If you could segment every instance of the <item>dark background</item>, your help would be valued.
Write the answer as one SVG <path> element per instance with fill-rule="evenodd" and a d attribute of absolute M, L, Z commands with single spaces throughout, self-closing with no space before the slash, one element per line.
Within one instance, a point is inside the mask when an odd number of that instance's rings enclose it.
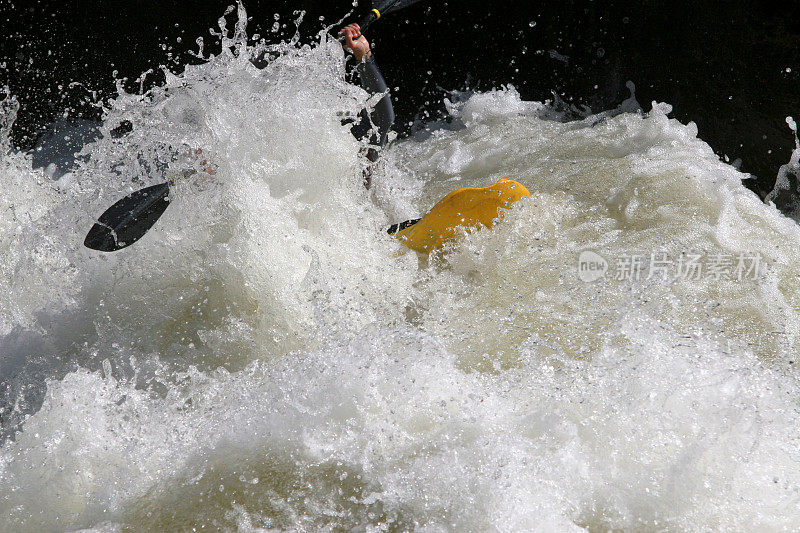
<path fill-rule="evenodd" d="M 648 110 L 653 99 L 674 105 L 673 115 L 683 122 L 695 121 L 700 135 L 721 156 L 742 160 L 742 169 L 758 177 L 744 182 L 763 196 L 771 189 L 779 167 L 788 161 L 795 141 L 784 120 L 790 114 L 800 119 L 800 2 L 793 0 L 596 1 L 580 0 L 545 1 L 423 0 L 409 8 L 383 18 L 368 34 L 389 85 L 401 89 L 394 93 L 398 131 L 405 134 L 428 115 L 440 113 L 445 90 L 470 88 L 484 90 L 512 83 L 527 100 L 544 100 L 556 93 L 565 101 L 597 111 L 612 108 L 629 95 L 624 82 L 634 81 L 639 102 Z M 233 1 L 147 0 L 84 0 L 70 1 L 0 0 L 0 85 L 8 85 L 22 106 L 11 136 L 17 148 L 31 149 L 52 121 L 59 116 L 100 118 L 97 102 L 114 95 L 115 69 L 131 91 L 140 85 L 133 82 L 143 71 L 165 65 L 174 71 L 195 60 L 186 50 L 198 50 L 194 39 L 203 35 L 207 52 L 220 49 L 208 32 Z M 295 34 L 294 11 L 307 11 L 300 32 L 307 43 L 324 24 L 332 23 L 352 9 L 352 0 L 247 0 L 244 5 L 251 19 L 248 29 L 272 42 Z M 276 12 L 287 26 L 276 33 L 270 32 Z M 146 77 L 144 88 L 161 81 L 160 73 Z M 367 0 L 360 0 L 359 14 L 367 7 Z M 231 29 L 236 12 L 227 17 Z"/>

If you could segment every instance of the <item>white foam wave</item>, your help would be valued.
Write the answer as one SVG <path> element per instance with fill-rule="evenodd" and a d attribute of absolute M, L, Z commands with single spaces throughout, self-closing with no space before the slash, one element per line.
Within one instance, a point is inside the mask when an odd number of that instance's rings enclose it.
<path fill-rule="evenodd" d="M 175 76 L 146 96 L 121 93 L 108 109 L 103 138 L 85 147 L 71 182 L 59 186 L 33 171 L 30 157 L 10 153 L 0 161 L 0 242 L 5 260 L 0 270 L 0 346 L 3 368 L 3 424 L 20 431 L 0 449 L 0 529 L 20 531 L 213 528 L 498 530 L 792 530 L 800 527 L 796 510 L 800 489 L 798 445 L 798 227 L 741 185 L 742 173 L 719 161 L 694 128 L 669 118 L 666 103 L 644 115 L 633 106 L 570 123 L 545 104 L 524 102 L 512 88 L 478 94 L 450 106 L 454 123 L 423 138 L 400 140 L 386 152 L 368 194 L 361 185 L 365 157 L 341 119 L 354 116 L 369 98 L 345 81 L 341 46 L 324 38 L 318 46 L 247 46 L 244 24 L 238 24 L 222 54 Z M 511 209 L 501 226 L 468 234 L 445 251 L 424 260 L 405 250 L 383 230 L 390 222 L 420 214 L 456 186 L 484 186 L 501 177 L 517 178 L 534 194 Z M 140 242 L 111 256 L 92 252 L 79 245 L 93 218 L 118 197 L 198 162 L 185 154 L 200 147 L 217 172 L 177 186 L 169 210 Z M 673 260 L 690 251 L 708 257 L 756 254 L 767 268 L 753 279 L 607 276 L 588 284 L 578 277 L 578 256 L 589 249 L 615 268 L 629 255 L 663 254 Z M 134 124 L 130 135 L 114 139 L 109 132 L 124 120 Z M 261 71 L 249 59 L 265 52 L 273 57 Z"/>

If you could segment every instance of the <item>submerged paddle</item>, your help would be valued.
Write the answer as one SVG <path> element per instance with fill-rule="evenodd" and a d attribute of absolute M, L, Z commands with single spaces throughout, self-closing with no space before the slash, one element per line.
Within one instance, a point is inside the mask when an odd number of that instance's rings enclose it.
<path fill-rule="evenodd" d="M 86 236 L 84 244 L 87 248 L 107 252 L 116 251 L 131 245 L 142 237 L 155 223 L 165 211 L 170 202 L 169 191 L 173 181 L 169 181 L 136 191 L 116 202 L 101 215 Z M 372 2 L 373 9 L 359 22 L 362 32 L 382 16 L 396 11 L 418 2 L 420 0 L 376 0 Z"/>

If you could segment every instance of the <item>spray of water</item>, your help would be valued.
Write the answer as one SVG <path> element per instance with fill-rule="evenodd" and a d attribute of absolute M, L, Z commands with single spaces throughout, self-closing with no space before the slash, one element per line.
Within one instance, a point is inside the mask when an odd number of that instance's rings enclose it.
<path fill-rule="evenodd" d="M 790 530 L 799 528 L 800 470 L 797 364 L 800 229 L 744 188 L 738 170 L 719 161 L 693 126 L 668 118 L 669 105 L 657 104 L 645 115 L 634 106 L 569 122 L 549 105 L 522 101 L 513 88 L 479 93 L 450 105 L 451 126 L 398 142 L 386 151 L 369 193 L 362 188 L 363 150 L 341 120 L 355 116 L 370 98 L 345 80 L 342 46 L 324 36 L 314 46 L 247 44 L 242 6 L 233 31 L 221 24 L 222 51 L 142 96 L 121 92 L 108 106 L 102 137 L 84 148 L 71 178 L 55 183 L 33 170 L 29 155 L 5 152 L 0 165 L 0 334 L 2 421 L 7 440 L 0 450 L 0 531 L 31 531 L 210 528 L 311 530 L 361 527 L 371 530 Z M 502 176 L 517 179 L 531 191 L 494 229 L 475 231 L 427 259 L 405 250 L 383 230 L 389 223 L 421 214 L 456 186 L 486 186 Z M 120 197 L 193 163 L 184 155 L 200 147 L 216 167 L 216 174 L 180 182 L 167 213 L 139 243 L 114 254 L 99 254 L 79 245 L 95 217 Z M 605 271 L 588 278 L 578 259 L 588 252 Z M 679 274 L 677 262 L 699 255 L 702 271 Z M 763 267 L 735 275 L 738 258 Z M 134 126 L 124 138 L 109 133 L 125 120 Z M 258 70 L 250 60 L 267 55 L 266 67 Z"/>

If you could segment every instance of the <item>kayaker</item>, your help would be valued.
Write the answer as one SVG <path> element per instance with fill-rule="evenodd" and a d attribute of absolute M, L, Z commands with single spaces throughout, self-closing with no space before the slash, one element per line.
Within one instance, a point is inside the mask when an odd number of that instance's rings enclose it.
<path fill-rule="evenodd" d="M 464 187 L 453 191 L 442 199 L 424 217 L 392 225 L 387 232 L 394 235 L 406 246 L 422 254 L 427 254 L 458 238 L 463 227 L 493 226 L 513 203 L 531 194 L 521 183 L 507 179 L 501 179 L 493 185 L 481 188 Z M 112 251 L 126 247 L 140 238 L 168 206 L 170 183 L 162 183 L 136 192 L 115 204 L 104 213 L 86 237 L 85 246 L 102 251 Z M 356 70 L 360 85 L 371 95 L 384 94 L 370 112 L 363 110 L 351 131 L 357 139 L 366 141 L 369 146 L 366 155 L 373 163 L 378 160 L 379 150 L 387 144 L 389 131 L 394 121 L 394 112 L 387 86 L 366 38 L 362 34 L 359 24 L 350 24 L 341 30 L 345 49 L 352 53 L 357 62 Z M 189 150 L 180 172 L 185 176 L 197 173 L 214 174 L 216 168 L 201 149 Z M 370 188 L 373 166 L 364 171 L 364 186 Z M 132 208 L 141 213 L 131 217 Z"/>

